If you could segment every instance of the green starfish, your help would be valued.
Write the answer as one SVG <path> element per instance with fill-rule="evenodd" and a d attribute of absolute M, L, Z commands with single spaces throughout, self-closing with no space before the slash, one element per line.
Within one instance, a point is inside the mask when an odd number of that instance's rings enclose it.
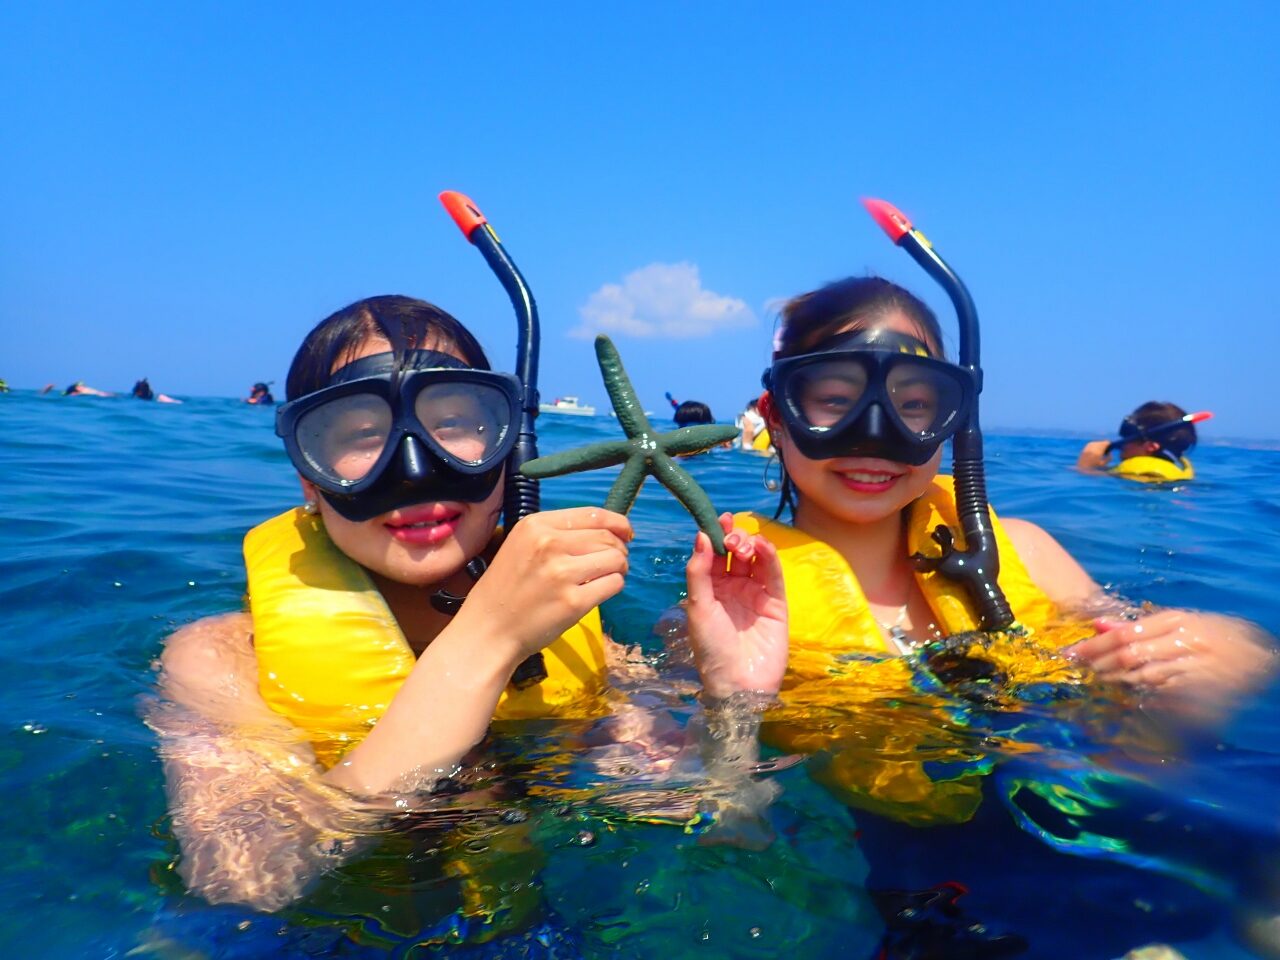
<path fill-rule="evenodd" d="M 595 339 L 595 348 L 603 380 L 617 417 L 626 435 L 622 440 L 598 442 L 560 453 L 534 459 L 523 465 L 521 472 L 533 480 L 624 464 L 605 501 L 605 508 L 622 513 L 630 510 L 647 475 L 652 474 L 673 493 L 711 540 L 717 553 L 725 555 L 724 537 L 715 509 L 707 495 L 692 477 L 671 458 L 676 455 L 699 453 L 739 436 L 735 427 L 716 425 L 697 425 L 659 434 L 648 421 L 615 347 L 608 337 L 601 335 Z"/>

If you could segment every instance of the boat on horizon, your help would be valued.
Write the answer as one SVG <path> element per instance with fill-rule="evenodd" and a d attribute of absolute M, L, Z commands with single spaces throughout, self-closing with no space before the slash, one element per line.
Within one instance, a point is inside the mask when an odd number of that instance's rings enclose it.
<path fill-rule="evenodd" d="M 574 416 L 594 416 L 596 411 L 593 406 L 581 404 L 578 397 L 574 396 L 556 397 L 551 403 L 539 403 L 539 413 Z"/>

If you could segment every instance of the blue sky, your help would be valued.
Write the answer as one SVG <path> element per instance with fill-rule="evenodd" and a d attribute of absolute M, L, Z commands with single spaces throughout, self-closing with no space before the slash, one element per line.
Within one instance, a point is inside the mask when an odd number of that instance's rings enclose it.
<path fill-rule="evenodd" d="M 850 273 L 874 270 L 925 295 L 953 331 L 948 301 L 904 253 L 892 247 L 857 204 L 859 195 L 884 196 L 905 210 L 967 281 L 984 322 L 985 425 L 1108 432 L 1136 403 L 1156 398 L 1217 412 L 1209 436 L 1280 437 L 1259 387 L 1271 378 L 1280 337 L 1271 238 L 1280 226 L 1280 57 L 1280 7 L 1264 4 L 1003 3 L 890 5 L 650 4 L 323 5 L 53 4 L 0 5 L 0 203 L 0 375 L 19 388 L 79 380 L 124 390 L 140 375 L 174 395 L 242 395 L 254 379 L 282 379 L 301 335 L 329 312 L 363 296 L 398 291 L 438 302 L 476 330 L 498 366 L 510 368 L 515 329 L 503 292 L 434 199 L 442 188 L 466 191 L 483 207 L 530 281 L 543 314 L 543 395 L 570 394 L 606 406 L 586 330 L 611 325 L 645 403 L 661 411 L 663 391 L 707 401 L 726 420 L 759 388 L 778 300 Z"/>

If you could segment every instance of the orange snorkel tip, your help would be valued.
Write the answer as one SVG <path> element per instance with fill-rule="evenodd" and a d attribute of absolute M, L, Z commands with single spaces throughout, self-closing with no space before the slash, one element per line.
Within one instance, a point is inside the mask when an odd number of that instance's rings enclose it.
<path fill-rule="evenodd" d="M 487 224 L 487 219 L 472 200 L 464 194 L 456 191 L 444 191 L 439 194 L 439 199 L 455 223 L 470 242 L 472 240 L 474 232 L 479 228 Z"/>
<path fill-rule="evenodd" d="M 861 202 L 876 222 L 895 244 L 899 244 L 903 237 L 914 229 L 910 220 L 892 204 L 881 199 L 864 197 Z"/>

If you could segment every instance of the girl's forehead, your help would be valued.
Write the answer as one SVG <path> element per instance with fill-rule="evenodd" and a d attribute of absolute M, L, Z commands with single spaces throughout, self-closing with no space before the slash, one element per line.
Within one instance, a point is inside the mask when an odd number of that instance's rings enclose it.
<path fill-rule="evenodd" d="M 828 341 L 855 332 L 888 331 L 908 335 L 926 345 L 934 356 L 942 356 L 943 351 L 940 343 L 935 342 L 928 329 L 901 310 L 892 309 L 873 317 L 852 318 L 834 332 L 831 336 L 823 339 Z"/>
<path fill-rule="evenodd" d="M 914 320 L 901 310 L 893 309 L 869 318 L 852 319 L 841 329 L 840 334 L 857 330 L 888 330 L 911 335 L 923 340 L 927 337 L 927 331 L 923 330 L 918 322 Z"/>

